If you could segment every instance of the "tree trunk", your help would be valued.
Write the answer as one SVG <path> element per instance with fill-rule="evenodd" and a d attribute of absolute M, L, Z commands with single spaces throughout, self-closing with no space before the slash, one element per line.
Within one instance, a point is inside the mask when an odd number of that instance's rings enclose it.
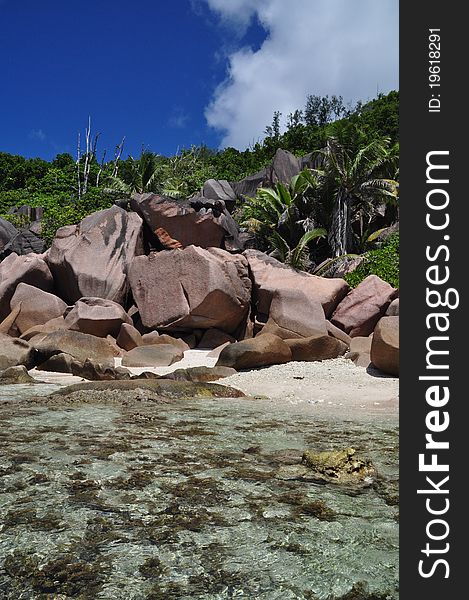
<path fill-rule="evenodd" d="M 332 222 L 328 238 L 334 257 L 340 256 L 349 252 L 351 243 L 351 197 L 343 190 L 339 190 L 334 205 L 332 216 Z"/>

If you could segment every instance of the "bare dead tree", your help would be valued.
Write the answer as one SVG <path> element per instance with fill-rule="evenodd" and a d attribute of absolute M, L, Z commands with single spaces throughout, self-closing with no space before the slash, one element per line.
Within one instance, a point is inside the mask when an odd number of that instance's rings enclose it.
<path fill-rule="evenodd" d="M 88 189 L 89 178 L 92 162 L 96 159 L 97 149 L 97 145 L 100 133 L 95 134 L 94 138 L 92 138 L 91 131 L 91 117 L 89 117 L 88 122 L 88 126 L 85 131 L 86 137 L 86 150 L 84 167 L 83 176 L 83 194 L 87 194 L 86 193 Z"/>
<path fill-rule="evenodd" d="M 114 161 L 114 165 L 113 170 L 112 177 L 117 177 L 119 165 L 119 162 L 123 151 L 125 140 L 125 136 L 124 136 L 120 144 L 116 146 Z"/>
<path fill-rule="evenodd" d="M 77 168 L 77 174 L 78 194 L 78 198 L 82 197 L 81 196 L 81 182 L 80 171 L 81 149 L 80 136 L 80 132 L 78 132 L 77 153 L 77 162 L 76 160 Z"/>
<path fill-rule="evenodd" d="M 96 181 L 96 187 L 99 187 L 99 182 L 101 174 L 104 168 L 105 159 L 106 155 L 106 149 L 104 149 L 101 162 L 100 165 L 99 172 L 98 170 Z"/>

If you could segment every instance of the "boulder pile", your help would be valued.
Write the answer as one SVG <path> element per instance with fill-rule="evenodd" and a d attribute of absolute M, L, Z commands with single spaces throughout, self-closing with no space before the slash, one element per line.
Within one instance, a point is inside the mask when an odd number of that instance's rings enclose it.
<path fill-rule="evenodd" d="M 225 181 L 208 180 L 200 195 L 181 202 L 151 194 L 135 194 L 129 211 L 118 206 L 92 213 L 78 224 L 59 229 L 50 249 L 44 253 L 10 254 L 0 262 L 0 371 L 21 365 L 78 374 L 89 379 L 126 379 L 129 371 L 115 368 L 115 358 L 121 358 L 123 367 L 143 367 L 168 366 L 180 360 L 188 348 L 215 349 L 220 373 L 236 369 L 250 369 L 292 361 L 313 361 L 334 358 L 345 354 L 362 366 L 373 365 L 387 374 L 398 375 L 399 355 L 398 322 L 399 306 L 398 291 L 376 276 L 370 276 L 352 291 L 344 279 L 318 277 L 289 267 L 256 249 L 242 250 L 237 226 L 226 207 L 241 193 Z M 301 168 L 300 161 L 279 153 L 271 169 L 260 177 L 276 181 L 289 178 L 292 172 Z"/>

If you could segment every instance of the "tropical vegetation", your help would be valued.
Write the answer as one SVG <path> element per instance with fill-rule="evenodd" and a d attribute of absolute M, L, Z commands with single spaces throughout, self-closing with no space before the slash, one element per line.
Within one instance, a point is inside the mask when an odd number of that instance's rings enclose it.
<path fill-rule="evenodd" d="M 77 222 L 89 213 L 111 206 L 116 199 L 127 198 L 134 192 L 155 192 L 178 199 L 192 196 L 210 178 L 237 181 L 258 171 L 271 162 L 276 151 L 281 147 L 299 156 L 308 155 L 313 168 L 305 169 L 288 184 L 278 183 L 272 188 L 260 188 L 255 198 L 246 199 L 233 212 L 241 226 L 254 235 L 259 248 L 296 267 L 313 271 L 324 259 L 369 251 L 377 232 L 398 219 L 398 120 L 399 96 L 397 91 L 364 104 L 346 105 L 340 96 L 307 96 L 305 108 L 292 111 L 282 123 L 282 113 L 275 111 L 271 124 L 266 127 L 264 139 L 243 152 L 230 148 L 219 151 L 203 146 L 182 149 L 171 157 L 161 156 L 144 147 L 138 157 L 122 157 L 124 141 L 116 147 L 113 159 L 106 161 L 105 151 L 98 157 L 98 136 L 91 137 L 91 122 L 86 130 L 86 149 L 75 158 L 68 154 L 60 154 L 50 162 L 37 158 L 27 158 L 0 152 L 0 216 L 19 226 L 26 225 L 24 215 L 11 214 L 12 207 L 26 205 L 44 207 L 42 235 L 49 244 L 58 227 Z M 372 249 L 366 261 L 368 269 L 380 268 Z M 397 249 L 394 242 L 377 251 L 391 253 Z"/>

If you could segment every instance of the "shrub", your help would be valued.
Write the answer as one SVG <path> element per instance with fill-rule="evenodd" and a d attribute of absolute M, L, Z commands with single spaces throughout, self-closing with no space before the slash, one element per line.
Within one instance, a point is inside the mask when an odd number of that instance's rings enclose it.
<path fill-rule="evenodd" d="M 389 237 L 385 244 L 381 248 L 369 251 L 364 256 L 364 261 L 352 272 L 346 275 L 345 279 L 353 289 L 355 287 L 368 276 L 372 274 L 376 275 L 394 287 L 399 289 L 399 233 L 396 233 Z"/>

